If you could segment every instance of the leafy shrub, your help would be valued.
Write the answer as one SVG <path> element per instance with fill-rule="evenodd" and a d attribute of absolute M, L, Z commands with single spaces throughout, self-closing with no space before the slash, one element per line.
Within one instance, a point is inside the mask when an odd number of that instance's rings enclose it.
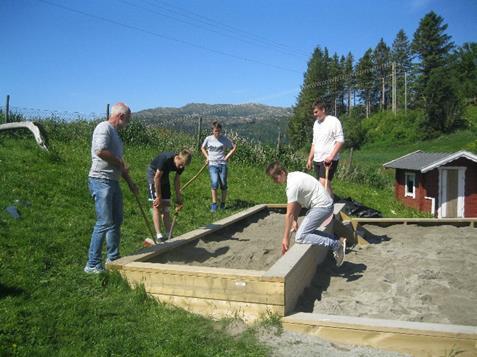
<path fill-rule="evenodd" d="M 477 134 L 477 106 L 473 105 L 469 105 L 465 110 L 464 115 L 468 128 Z"/>
<path fill-rule="evenodd" d="M 407 114 L 403 112 L 399 112 L 395 115 L 394 113 L 387 111 L 377 113 L 362 121 L 363 127 L 366 133 L 366 143 L 383 143 L 394 144 L 411 143 L 419 140 L 425 137 L 425 133 L 421 129 L 424 118 L 424 113 L 421 111 L 415 110 L 413 111 L 408 111 Z"/>

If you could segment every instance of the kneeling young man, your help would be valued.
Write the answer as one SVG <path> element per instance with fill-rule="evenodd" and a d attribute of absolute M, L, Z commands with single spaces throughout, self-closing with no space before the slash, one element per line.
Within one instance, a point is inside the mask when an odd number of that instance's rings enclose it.
<path fill-rule="evenodd" d="M 282 254 L 285 254 L 289 247 L 290 231 L 296 231 L 295 240 L 298 243 L 304 243 L 323 246 L 332 249 L 338 268 L 343 263 L 346 245 L 346 239 L 342 238 L 338 240 L 334 235 L 318 230 L 318 228 L 333 212 L 333 200 L 320 182 L 312 176 L 302 172 L 289 172 L 277 161 L 268 166 L 265 173 L 272 178 L 275 183 L 280 184 L 286 184 L 287 206 L 287 211 L 285 217 L 285 227 L 282 242 Z M 299 228 L 297 220 L 302 207 L 308 208 L 308 211 Z"/>
<path fill-rule="evenodd" d="M 182 205 L 182 197 L 180 189 L 180 176 L 184 170 L 191 162 L 191 152 L 188 150 L 183 150 L 177 154 L 173 152 L 163 152 L 153 159 L 147 171 L 147 177 L 149 189 L 149 201 L 152 201 L 153 221 L 156 233 L 156 239 L 163 242 L 165 239 L 161 233 L 161 214 L 166 231 L 169 232 L 171 227 L 170 213 L 169 212 L 171 196 L 171 190 L 169 177 L 170 171 L 175 171 L 174 185 L 176 196 L 176 205 Z"/>

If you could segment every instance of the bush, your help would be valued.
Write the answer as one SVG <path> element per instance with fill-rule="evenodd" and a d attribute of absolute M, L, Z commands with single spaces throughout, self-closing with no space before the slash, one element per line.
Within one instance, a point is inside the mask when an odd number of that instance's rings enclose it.
<path fill-rule="evenodd" d="M 467 106 L 464 112 L 464 117 L 467 125 L 469 129 L 473 131 L 475 133 L 477 133 L 477 106 L 475 105 L 470 105 L 468 106 Z"/>
<path fill-rule="evenodd" d="M 424 112 L 417 110 L 409 111 L 405 114 L 404 112 L 398 112 L 396 115 L 389 111 L 385 111 L 377 113 L 362 121 L 363 128 L 366 133 L 365 143 L 384 143 L 393 144 L 397 143 L 401 144 L 406 143 L 411 143 L 420 140 L 425 137 L 425 133 L 420 129 L 424 120 Z"/>

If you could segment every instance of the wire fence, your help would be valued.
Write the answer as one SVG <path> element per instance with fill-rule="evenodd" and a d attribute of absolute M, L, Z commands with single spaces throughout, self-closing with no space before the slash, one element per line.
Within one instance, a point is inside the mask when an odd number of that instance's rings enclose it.
<path fill-rule="evenodd" d="M 59 120 L 68 122 L 78 120 L 97 120 L 106 118 L 106 113 L 100 113 L 92 112 L 88 113 L 80 112 L 63 111 L 57 110 L 33 108 L 29 107 L 8 106 L 8 115 L 9 121 L 27 120 L 31 121 L 51 119 Z M 2 105 L 0 107 L 0 111 L 5 117 L 7 109 L 7 105 Z"/>

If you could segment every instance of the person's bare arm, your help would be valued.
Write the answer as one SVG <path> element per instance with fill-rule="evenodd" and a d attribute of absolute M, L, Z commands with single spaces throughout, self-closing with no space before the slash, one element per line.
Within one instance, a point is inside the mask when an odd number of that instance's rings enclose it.
<path fill-rule="evenodd" d="M 331 163 L 332 159 L 333 161 L 334 159 L 341 149 L 343 147 L 344 143 L 342 142 L 336 142 L 331 153 L 325 159 L 325 163 L 327 164 Z"/>
<path fill-rule="evenodd" d="M 314 156 L 314 152 L 315 148 L 314 144 L 312 144 L 310 150 L 308 158 L 306 165 L 307 170 L 311 170 L 312 168 L 312 164 Z"/>
<path fill-rule="evenodd" d="M 298 225 L 297 226 L 297 221 L 298 215 L 301 209 L 301 205 L 296 202 L 292 202 L 287 204 L 287 210 L 285 216 L 285 227 L 283 235 L 282 244 L 282 254 L 285 254 L 289 247 L 290 234 L 292 229 L 297 229 Z"/>
<path fill-rule="evenodd" d="M 232 148 L 225 157 L 225 161 L 228 161 L 230 157 L 234 154 L 237 148 L 237 145 L 234 143 Z"/>
<path fill-rule="evenodd" d="M 174 181 L 176 196 L 176 202 L 178 205 L 182 205 L 183 199 L 182 201 L 182 196 L 180 188 L 180 175 L 177 173 L 176 173 Z"/>

